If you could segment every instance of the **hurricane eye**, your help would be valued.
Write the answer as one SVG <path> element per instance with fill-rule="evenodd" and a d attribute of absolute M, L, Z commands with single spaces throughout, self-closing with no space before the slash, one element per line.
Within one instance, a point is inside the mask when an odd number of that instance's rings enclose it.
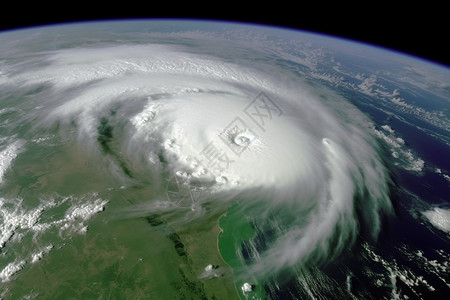
<path fill-rule="evenodd" d="M 241 132 L 243 133 L 238 133 L 237 135 L 233 137 L 233 143 L 239 146 L 244 147 L 248 147 L 252 143 L 255 138 L 254 136 L 253 136 L 249 133 Z"/>

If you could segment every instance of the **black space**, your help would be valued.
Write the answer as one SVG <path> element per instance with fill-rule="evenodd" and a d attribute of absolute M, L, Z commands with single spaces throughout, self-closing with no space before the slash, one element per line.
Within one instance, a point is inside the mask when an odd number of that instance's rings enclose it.
<path fill-rule="evenodd" d="M 258 24 L 274 25 L 282 27 L 293 28 L 340 37 L 376 45 L 433 61 L 450 67 L 450 50 L 448 17 L 444 16 L 447 10 L 442 4 L 438 5 L 432 3 L 410 4 L 401 7 L 393 3 L 373 2 L 361 2 L 357 4 L 328 3 L 319 1 L 315 4 L 305 4 L 301 2 L 293 2 L 289 4 L 281 2 L 241 3 L 215 2 L 200 4 L 190 2 L 181 7 L 177 2 L 162 2 L 157 5 L 150 2 L 143 2 L 139 4 L 120 2 L 109 2 L 108 6 L 100 8 L 81 3 L 60 5 L 44 8 L 36 3 L 36 9 L 28 7 L 29 14 L 19 16 L 16 12 L 21 10 L 21 7 L 9 6 L 3 13 L 6 17 L 0 20 L 0 30 L 11 29 L 51 24 L 86 21 L 132 19 L 172 18 L 235 21 Z"/>

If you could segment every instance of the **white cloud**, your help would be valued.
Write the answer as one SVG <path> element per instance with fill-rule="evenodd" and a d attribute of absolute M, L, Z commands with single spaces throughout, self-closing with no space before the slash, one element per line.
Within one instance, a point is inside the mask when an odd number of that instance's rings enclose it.
<path fill-rule="evenodd" d="M 423 214 L 429 221 L 432 225 L 439 229 L 448 233 L 450 233 L 450 210 L 436 207 L 432 210 L 430 210 L 423 212 Z"/>
<path fill-rule="evenodd" d="M 395 131 L 388 125 L 384 125 L 380 127 L 383 128 L 383 129 L 391 134 L 393 134 Z"/>
<path fill-rule="evenodd" d="M 3 269 L 0 273 L 0 281 L 4 283 L 5 282 L 7 282 L 11 280 L 11 277 L 23 268 L 26 262 L 27 261 L 22 260 L 20 261 L 16 261 L 12 262 L 7 265 Z"/>
<path fill-rule="evenodd" d="M 0 152 L 0 185 L 3 181 L 3 177 L 5 173 L 10 166 L 13 160 L 16 158 L 24 144 L 24 141 L 18 140 L 10 144 L 4 149 Z"/>
<path fill-rule="evenodd" d="M 382 127 L 384 131 L 381 131 L 374 128 L 373 130 L 376 136 L 383 140 L 390 149 L 392 156 L 395 160 L 393 161 L 399 166 L 406 170 L 417 172 L 421 172 L 423 169 L 425 164 L 424 160 L 419 157 L 410 149 L 405 146 L 405 142 L 402 138 L 395 135 L 395 130 L 387 125 L 383 125 Z"/>
<path fill-rule="evenodd" d="M 373 91 L 373 89 L 376 85 L 377 78 L 376 75 L 372 75 L 369 77 L 364 78 L 363 82 L 360 84 L 358 86 L 360 92 L 370 96 L 375 96 L 376 94 L 377 93 Z"/>

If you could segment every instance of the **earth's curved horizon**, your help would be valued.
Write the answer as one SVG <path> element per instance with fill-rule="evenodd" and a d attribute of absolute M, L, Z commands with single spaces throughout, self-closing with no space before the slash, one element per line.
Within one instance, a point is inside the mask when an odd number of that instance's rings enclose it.
<path fill-rule="evenodd" d="M 91 299 L 283 299 L 290 298 L 445 299 L 450 290 L 449 262 L 450 212 L 448 193 L 450 185 L 450 118 L 450 68 L 400 53 L 359 43 L 295 30 L 229 22 L 178 20 L 135 20 L 65 24 L 1 32 L 0 42 L 0 299 L 76 298 Z"/>
<path fill-rule="evenodd" d="M 98 18 L 77 16 L 78 17 L 60 16 L 53 18 L 49 16 L 34 16 L 35 18 L 5 20 L 0 25 L 0 32 L 10 32 L 40 28 L 93 23 L 134 22 L 163 21 L 163 22 L 184 21 L 202 23 L 212 23 L 239 24 L 247 26 L 273 28 L 284 30 L 302 32 L 365 45 L 408 56 L 412 58 L 422 60 L 448 68 L 450 67 L 450 62 L 446 53 L 446 44 L 435 35 L 430 33 L 443 26 L 437 24 L 441 21 L 438 17 L 431 22 L 419 25 L 411 22 L 409 18 L 405 21 L 409 23 L 409 30 L 396 25 L 401 22 L 398 18 L 393 24 L 386 22 L 378 25 L 376 31 L 371 20 L 375 16 L 375 12 L 372 16 L 361 17 L 363 21 L 357 26 L 352 22 L 342 22 L 343 20 L 326 23 L 310 21 L 309 19 L 300 20 L 296 18 L 264 18 L 247 16 L 243 18 L 222 16 L 218 17 L 210 16 L 185 17 L 149 16 L 136 16 L 120 17 L 114 16 Z M 416 30 L 413 25 L 417 26 Z M 423 13 L 422 9 L 419 13 Z"/>

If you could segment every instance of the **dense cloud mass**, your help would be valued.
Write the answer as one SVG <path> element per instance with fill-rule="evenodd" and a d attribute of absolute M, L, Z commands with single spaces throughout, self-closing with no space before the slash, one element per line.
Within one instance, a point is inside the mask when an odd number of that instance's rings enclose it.
<path fill-rule="evenodd" d="M 392 211 L 389 196 L 389 179 L 370 123 L 366 117 L 344 99 L 323 87 L 309 84 L 270 62 L 244 60 L 238 57 L 234 61 L 211 55 L 197 55 L 181 46 L 151 44 L 143 45 L 127 44 L 116 46 L 100 46 L 41 52 L 36 59 L 31 57 L 26 69 L 19 66 L 18 71 L 2 84 L 13 86 L 46 86 L 45 99 L 40 99 L 40 108 L 26 118 L 36 118 L 36 130 L 59 127 L 61 131 L 76 130 L 76 140 L 105 174 L 123 181 L 125 185 L 147 184 L 160 191 L 161 196 L 123 213 L 141 215 L 155 211 L 166 213 L 171 222 L 193 222 L 224 209 L 237 200 L 241 209 L 262 234 L 248 269 L 255 274 L 275 273 L 301 263 L 326 261 L 350 246 L 359 232 L 375 238 L 380 230 L 382 214 Z M 270 222 L 271 234 L 264 232 Z"/>

